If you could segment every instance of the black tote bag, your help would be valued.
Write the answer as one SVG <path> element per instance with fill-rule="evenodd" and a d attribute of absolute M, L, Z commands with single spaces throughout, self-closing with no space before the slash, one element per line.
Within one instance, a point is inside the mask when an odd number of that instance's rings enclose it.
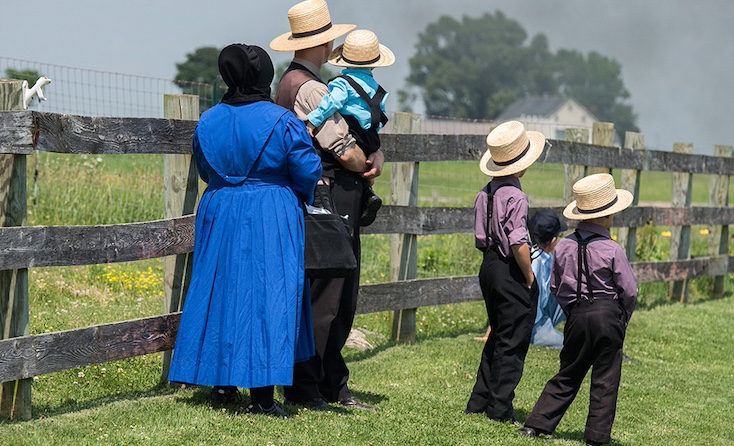
<path fill-rule="evenodd" d="M 346 219 L 337 214 L 331 205 L 332 201 L 329 186 L 317 186 L 316 191 L 317 200 L 331 213 L 323 213 L 309 214 L 304 207 L 305 235 L 305 274 L 307 278 L 331 278 L 346 277 L 355 271 L 357 267 L 357 261 L 353 251 L 352 240 Z"/>

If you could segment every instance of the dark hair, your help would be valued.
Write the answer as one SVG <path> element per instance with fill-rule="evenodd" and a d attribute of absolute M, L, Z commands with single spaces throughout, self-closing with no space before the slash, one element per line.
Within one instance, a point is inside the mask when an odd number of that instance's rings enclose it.
<path fill-rule="evenodd" d="M 534 244 L 545 244 L 549 242 L 560 233 L 568 229 L 567 225 L 561 220 L 557 216 L 551 209 L 538 209 L 530 218 L 528 224 L 531 239 Z"/>

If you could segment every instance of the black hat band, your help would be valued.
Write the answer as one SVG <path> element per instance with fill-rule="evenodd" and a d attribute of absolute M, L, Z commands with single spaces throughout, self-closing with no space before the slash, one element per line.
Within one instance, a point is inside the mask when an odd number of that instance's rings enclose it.
<path fill-rule="evenodd" d="M 320 34 L 328 30 L 333 26 L 331 22 L 328 23 L 328 24 L 323 27 L 316 30 L 299 33 L 292 33 L 292 37 L 295 38 L 301 38 L 308 37 Z"/>
<path fill-rule="evenodd" d="M 603 206 L 596 208 L 587 210 L 578 208 L 578 212 L 582 214 L 591 214 L 603 211 L 608 209 L 615 205 L 618 201 L 618 196 L 614 196 L 616 197 L 609 203 Z"/>

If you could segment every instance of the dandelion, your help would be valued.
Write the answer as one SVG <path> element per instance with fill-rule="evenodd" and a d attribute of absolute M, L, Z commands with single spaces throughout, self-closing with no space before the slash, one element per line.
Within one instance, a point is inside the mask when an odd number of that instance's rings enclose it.
<path fill-rule="evenodd" d="M 663 231 L 661 234 L 662 237 L 671 237 L 671 231 Z"/>
<path fill-rule="evenodd" d="M 78 378 L 84 378 L 85 376 L 85 375 L 83 371 L 79 371 L 81 372 L 78 372 Z"/>
<path fill-rule="evenodd" d="M 701 229 L 699 232 L 699 234 L 704 235 L 708 235 L 709 233 L 709 229 L 705 228 L 707 229 Z"/>

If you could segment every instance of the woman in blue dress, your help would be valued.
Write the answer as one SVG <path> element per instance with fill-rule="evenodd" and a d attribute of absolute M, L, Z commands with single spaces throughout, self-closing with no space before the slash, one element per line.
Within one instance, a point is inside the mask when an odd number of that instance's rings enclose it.
<path fill-rule="evenodd" d="M 304 124 L 289 111 L 271 103 L 270 85 L 274 76 L 273 64 L 261 47 L 235 44 L 224 48 L 219 57 L 219 70 L 229 89 L 220 103 L 203 113 L 194 134 L 193 149 L 199 175 L 208 185 L 199 203 L 196 218 L 193 272 L 183 311 L 168 381 L 211 386 L 214 403 L 229 403 L 240 399 L 237 387 L 250 388 L 250 412 L 281 417 L 288 415 L 274 401 L 274 385 L 292 385 L 294 363 L 308 359 L 314 354 L 310 301 L 304 275 L 304 230 L 302 202 L 311 203 L 315 186 L 321 175 L 321 164 Z"/>

